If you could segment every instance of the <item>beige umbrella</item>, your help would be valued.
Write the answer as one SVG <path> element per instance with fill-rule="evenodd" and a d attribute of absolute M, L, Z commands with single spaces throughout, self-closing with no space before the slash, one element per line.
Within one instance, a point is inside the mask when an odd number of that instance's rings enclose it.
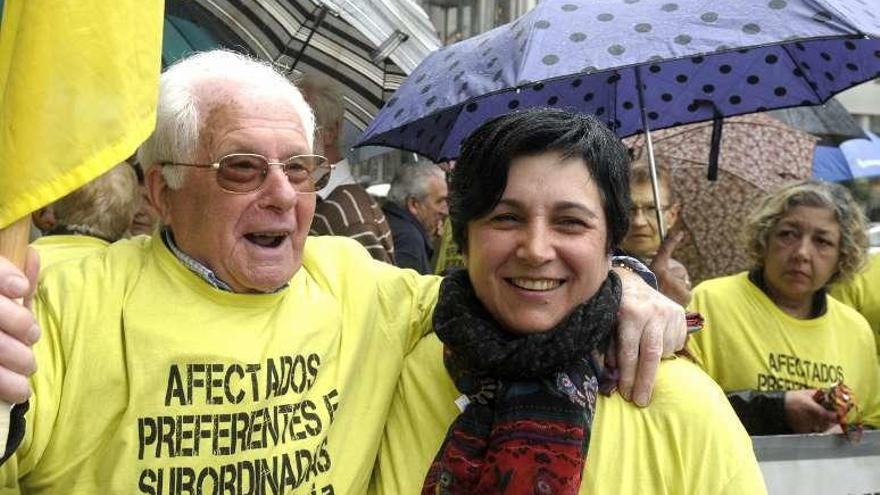
<path fill-rule="evenodd" d="M 718 181 L 708 181 L 707 175 L 712 129 L 712 122 L 693 124 L 651 132 L 658 164 L 670 171 L 673 191 L 682 205 L 678 228 L 682 228 L 686 235 L 673 256 L 686 265 L 694 282 L 742 271 L 750 266 L 741 239 L 741 232 L 746 218 L 763 195 L 790 181 L 810 177 L 816 138 L 763 114 L 750 114 L 725 119 L 720 149 Z M 629 147 L 639 149 L 644 146 L 643 136 L 637 136 L 626 141 Z"/>

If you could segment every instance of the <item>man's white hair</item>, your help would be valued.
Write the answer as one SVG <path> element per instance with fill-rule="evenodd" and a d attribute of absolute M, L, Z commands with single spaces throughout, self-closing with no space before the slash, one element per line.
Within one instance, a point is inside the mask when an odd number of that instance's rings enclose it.
<path fill-rule="evenodd" d="M 228 102 L 229 92 L 223 91 L 214 93 L 218 85 L 231 86 L 245 95 L 257 95 L 290 102 L 299 115 L 310 150 L 314 145 L 315 118 L 310 108 L 295 85 L 269 64 L 234 52 L 223 50 L 216 50 L 196 54 L 181 60 L 167 69 L 160 78 L 156 128 L 148 140 L 143 143 L 138 151 L 138 161 L 147 169 L 158 166 L 162 162 L 190 163 L 196 159 L 200 135 L 204 130 L 206 118 L 214 107 Z M 182 187 L 186 172 L 185 167 L 163 167 L 162 172 L 170 188 L 175 189 Z"/>
<path fill-rule="evenodd" d="M 428 161 L 420 161 L 414 164 L 402 165 L 393 178 L 385 200 L 394 203 L 403 208 L 406 208 L 407 199 L 411 197 L 416 199 L 422 202 L 429 194 L 429 181 L 430 177 L 437 177 L 445 181 L 445 172 L 437 165 Z"/>

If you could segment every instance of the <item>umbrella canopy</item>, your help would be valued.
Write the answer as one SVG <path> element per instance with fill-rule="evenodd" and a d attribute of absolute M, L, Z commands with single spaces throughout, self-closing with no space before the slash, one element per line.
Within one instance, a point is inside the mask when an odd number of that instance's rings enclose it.
<path fill-rule="evenodd" d="M 694 282 L 737 272 L 748 268 L 748 260 L 739 237 L 746 217 L 751 213 L 760 197 L 789 181 L 809 177 L 816 138 L 763 114 L 752 114 L 725 119 L 720 149 L 718 181 L 707 181 L 705 172 L 709 155 L 712 130 L 712 123 L 699 123 L 653 132 L 654 149 L 658 164 L 668 169 L 672 180 L 671 188 L 683 207 L 676 228 L 682 228 L 686 235 L 673 256 L 686 265 Z M 639 149 L 645 144 L 642 135 L 627 139 L 628 146 Z"/>
<path fill-rule="evenodd" d="M 217 41 L 203 28 L 188 20 L 167 14 L 164 18 L 162 48 L 162 66 L 165 67 L 194 52 L 211 50 L 219 47 Z"/>
<path fill-rule="evenodd" d="M 715 118 L 793 106 L 821 104 L 837 92 L 880 75 L 880 16 L 869 5 L 869 0 L 789 0 L 710 2 L 703 0 L 545 0 L 515 22 L 441 49 L 430 56 L 415 70 L 369 126 L 359 144 L 376 144 L 412 150 L 438 161 L 456 158 L 462 140 L 485 121 L 500 114 L 531 106 L 565 107 L 596 114 L 624 137 L 644 130 L 646 122 L 655 129 Z"/>
<path fill-rule="evenodd" d="M 866 130 L 866 139 L 852 139 L 841 143 L 839 147 L 817 146 L 813 162 L 813 177 L 831 181 L 842 181 L 876 177 L 880 176 L 880 137 Z"/>
<path fill-rule="evenodd" d="M 170 0 L 168 12 L 189 19 L 203 27 L 224 46 L 248 52 L 258 58 L 271 61 L 286 70 L 296 73 L 307 71 L 322 73 L 338 82 L 343 87 L 346 106 L 346 120 L 362 130 L 403 80 L 406 72 L 401 67 L 411 68 L 441 43 L 435 34 L 424 26 L 430 24 L 424 11 L 410 0 L 392 2 L 376 0 L 358 2 L 338 0 Z"/>
<path fill-rule="evenodd" d="M 808 106 L 777 110 L 769 113 L 774 117 L 793 127 L 835 142 L 853 138 L 865 138 L 864 132 L 852 116 L 840 102 L 833 98 L 820 106 Z"/>
<path fill-rule="evenodd" d="M 814 152 L 812 177 L 816 179 L 835 182 L 853 180 L 852 172 L 846 158 L 838 146 L 817 145 Z"/>

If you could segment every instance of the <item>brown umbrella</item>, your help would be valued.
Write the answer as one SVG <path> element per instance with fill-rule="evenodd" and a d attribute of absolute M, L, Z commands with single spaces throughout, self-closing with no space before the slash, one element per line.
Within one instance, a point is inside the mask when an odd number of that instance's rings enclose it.
<path fill-rule="evenodd" d="M 655 154 L 659 166 L 667 168 L 670 172 L 673 190 L 682 205 L 678 228 L 683 228 L 686 236 L 673 255 L 684 264 L 695 282 L 744 270 L 749 266 L 740 236 L 745 219 L 755 207 L 760 197 L 789 181 L 810 177 L 816 138 L 765 115 L 750 114 L 724 119 L 720 151 L 718 181 L 708 181 L 707 175 L 712 129 L 712 122 L 693 124 L 652 132 Z M 638 150 L 644 146 L 643 135 L 627 140 L 629 146 Z"/>

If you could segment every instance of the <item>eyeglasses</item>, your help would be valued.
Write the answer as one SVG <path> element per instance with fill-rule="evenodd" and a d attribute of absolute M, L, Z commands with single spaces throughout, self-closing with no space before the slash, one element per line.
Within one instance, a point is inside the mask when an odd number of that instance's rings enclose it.
<path fill-rule="evenodd" d="M 298 192 L 307 193 L 313 193 L 325 187 L 329 181 L 333 167 L 327 163 L 327 159 L 319 155 L 299 155 L 291 157 L 283 162 L 271 162 L 261 154 L 228 154 L 212 164 L 199 164 L 168 162 L 160 162 L 164 166 L 181 166 L 215 170 L 217 183 L 223 190 L 233 193 L 248 193 L 259 189 L 263 184 L 268 174 L 270 166 L 277 165 L 287 176 L 290 183 Z"/>

